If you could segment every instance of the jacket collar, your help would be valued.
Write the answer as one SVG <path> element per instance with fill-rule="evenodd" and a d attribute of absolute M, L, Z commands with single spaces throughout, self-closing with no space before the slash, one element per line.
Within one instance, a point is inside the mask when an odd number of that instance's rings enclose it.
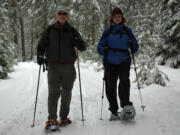
<path fill-rule="evenodd" d="M 113 31 L 124 31 L 124 23 L 116 24 L 113 23 L 111 24 L 113 28 Z"/>
<path fill-rule="evenodd" d="M 68 32 L 69 28 L 69 23 L 67 22 L 63 25 L 61 25 L 58 21 L 53 24 L 53 28 L 60 31 L 61 33 L 62 30 L 65 31 L 67 30 Z"/>

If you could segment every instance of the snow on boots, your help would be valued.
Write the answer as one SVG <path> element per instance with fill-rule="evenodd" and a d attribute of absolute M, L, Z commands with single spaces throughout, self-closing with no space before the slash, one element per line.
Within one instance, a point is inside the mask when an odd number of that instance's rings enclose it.
<path fill-rule="evenodd" d="M 111 113 L 110 120 L 109 118 L 110 121 L 119 120 L 119 118 L 118 113 Z"/>
<path fill-rule="evenodd" d="M 130 120 L 134 119 L 134 118 L 136 114 L 136 112 L 134 106 L 130 105 L 126 105 L 128 106 L 124 106 L 123 110 L 121 112 L 117 113 L 111 113 L 110 120 L 109 118 L 110 121 L 119 120 Z"/>
<path fill-rule="evenodd" d="M 135 118 L 136 112 L 134 106 L 130 105 L 126 105 L 128 106 L 124 106 L 123 110 L 119 113 L 119 119 L 122 120 L 131 120 Z"/>

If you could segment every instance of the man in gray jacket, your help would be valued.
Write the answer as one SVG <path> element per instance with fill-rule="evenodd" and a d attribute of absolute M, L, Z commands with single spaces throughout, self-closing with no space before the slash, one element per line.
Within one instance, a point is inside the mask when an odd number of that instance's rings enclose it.
<path fill-rule="evenodd" d="M 70 124 L 72 121 L 67 117 L 69 113 L 70 107 L 71 95 L 74 82 L 76 77 L 76 73 L 74 65 L 77 56 L 76 55 L 76 48 L 81 51 L 82 51 L 86 50 L 86 46 L 80 35 L 77 30 L 68 23 L 69 14 L 66 10 L 62 9 L 56 11 L 56 15 L 57 21 L 56 23 L 49 26 L 48 27 L 44 32 L 39 42 L 37 49 L 37 61 L 40 66 L 44 63 L 44 56 L 46 57 L 48 64 L 48 85 L 49 89 L 48 94 L 48 120 L 46 123 L 45 129 L 48 129 L 53 130 L 62 125 Z M 60 111 L 59 113 L 60 121 L 57 121 L 57 108 L 58 102 L 60 95 L 61 97 L 61 102 Z"/>

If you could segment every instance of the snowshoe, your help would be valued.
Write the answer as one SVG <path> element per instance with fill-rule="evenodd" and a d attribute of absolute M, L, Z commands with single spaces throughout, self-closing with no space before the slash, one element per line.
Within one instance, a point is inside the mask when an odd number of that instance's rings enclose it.
<path fill-rule="evenodd" d="M 59 126 L 65 126 L 71 124 L 73 122 L 68 118 L 64 118 L 66 119 L 62 119 L 59 123 Z"/>
<path fill-rule="evenodd" d="M 110 119 L 108 120 L 113 121 L 120 119 L 119 118 L 118 113 L 111 113 Z"/>
<path fill-rule="evenodd" d="M 124 107 L 122 111 L 122 112 L 119 113 L 119 119 L 122 120 L 131 120 L 135 118 L 136 113 L 135 109 L 132 105 L 128 105 Z"/>
<path fill-rule="evenodd" d="M 59 127 L 59 122 L 56 120 L 50 120 L 46 122 L 46 126 L 45 127 L 46 131 L 55 131 L 60 130 Z"/>

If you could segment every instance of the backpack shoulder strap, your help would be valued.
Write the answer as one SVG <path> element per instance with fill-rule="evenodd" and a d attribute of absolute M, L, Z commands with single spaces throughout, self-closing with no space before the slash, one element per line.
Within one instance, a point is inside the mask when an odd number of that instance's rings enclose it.
<path fill-rule="evenodd" d="M 125 33 L 128 35 L 130 46 L 131 51 L 133 48 L 133 41 L 131 39 L 131 32 L 130 34 L 129 29 L 126 25 L 124 27 Z"/>
<path fill-rule="evenodd" d="M 107 37 L 111 34 L 113 29 L 112 25 L 110 25 L 109 29 L 106 34 Z"/>
<path fill-rule="evenodd" d="M 128 36 L 130 38 L 129 28 L 125 25 L 124 26 L 124 30 L 125 32 Z"/>

